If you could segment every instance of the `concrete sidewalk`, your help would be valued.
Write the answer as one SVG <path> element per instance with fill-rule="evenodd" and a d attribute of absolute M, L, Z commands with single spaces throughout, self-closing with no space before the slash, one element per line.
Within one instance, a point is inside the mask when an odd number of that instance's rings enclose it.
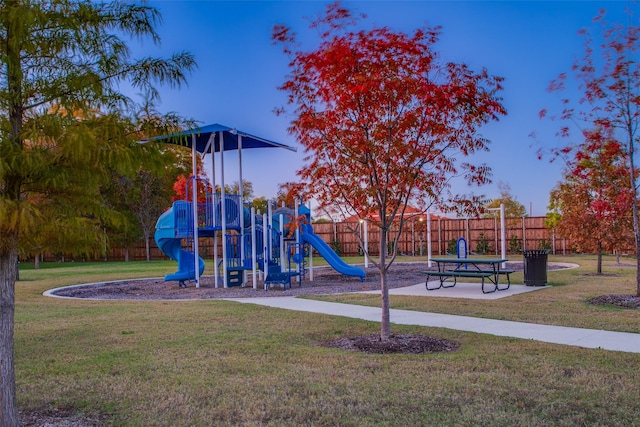
<path fill-rule="evenodd" d="M 390 309 L 391 322 L 395 324 L 436 327 L 508 337 L 535 340 L 543 342 L 634 353 L 640 353 L 640 334 L 607 331 L 568 327 L 544 325 L 520 322 L 508 321 L 403 310 Z M 241 303 L 255 304 L 277 308 L 341 316 L 379 322 L 381 318 L 381 308 L 318 301 L 291 297 L 266 297 L 264 298 L 248 298 L 228 299 Z M 480 291 L 476 284 L 476 293 Z"/>
<path fill-rule="evenodd" d="M 515 284 L 510 285 L 508 289 L 486 293 L 481 292 L 481 285 L 478 283 L 465 283 L 459 282 L 454 287 L 434 289 L 435 290 L 427 290 L 424 282 L 415 285 L 388 290 L 390 295 L 421 296 L 472 299 L 493 300 L 550 288 L 549 286 L 542 286 L 538 287 Z M 373 291 L 366 291 L 362 293 L 380 294 L 380 289 Z M 437 281 L 430 282 L 430 287 L 437 287 Z M 487 285 L 487 289 L 491 289 L 491 285 Z M 501 288 L 507 285 L 500 284 Z"/>

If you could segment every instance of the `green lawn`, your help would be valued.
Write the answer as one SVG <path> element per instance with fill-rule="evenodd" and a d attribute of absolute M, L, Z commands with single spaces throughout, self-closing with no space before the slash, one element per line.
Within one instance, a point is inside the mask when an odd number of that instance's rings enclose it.
<path fill-rule="evenodd" d="M 62 410 L 90 414 L 108 414 L 108 425 L 144 426 L 267 425 L 278 426 L 449 425 L 453 426 L 610 425 L 628 426 L 640 425 L 640 355 L 579 348 L 432 328 L 393 326 L 393 332 L 425 334 L 458 342 L 461 349 L 453 353 L 417 355 L 369 355 L 321 347 L 319 343 L 340 337 L 376 333 L 380 325 L 358 320 L 219 301 L 166 302 L 158 301 L 83 301 L 46 298 L 40 294 L 47 289 L 70 284 L 126 278 L 161 276 L 176 269 L 174 262 L 132 263 L 89 263 L 45 264 L 40 271 L 24 265 L 16 291 L 16 362 L 19 408 L 26 410 Z M 586 265 L 583 269 L 548 273 L 554 288 L 525 294 L 513 302 L 503 301 L 462 303 L 432 298 L 391 297 L 392 305 L 397 307 L 578 326 L 597 321 L 608 329 L 639 331 L 640 312 L 587 307 L 583 299 L 599 292 L 632 292 L 634 268 L 620 267 L 614 276 L 593 278 L 589 258 L 569 260 Z M 373 300 L 359 299 L 358 303 L 378 303 Z M 606 273 L 615 272 L 605 265 Z"/>
<path fill-rule="evenodd" d="M 622 259 L 618 265 L 614 257 L 604 257 L 603 275 L 596 275 L 596 256 L 564 257 L 552 257 L 548 260 L 578 264 L 582 267 L 577 269 L 553 270 L 548 271 L 548 282 L 551 288 L 491 301 L 487 300 L 454 299 L 444 298 L 420 298 L 405 296 L 392 296 L 391 301 L 391 308 L 443 313 L 545 324 L 627 332 L 640 333 L 640 312 L 636 310 L 597 307 L 587 303 L 590 298 L 605 294 L 636 294 L 635 273 L 635 259 Z M 316 296 L 309 298 L 338 302 L 375 306 L 380 306 L 380 295 L 362 294 L 341 294 L 343 295 Z M 511 274 L 511 283 L 522 284 L 524 280 L 522 273 Z M 472 282 L 475 280 L 465 278 L 464 281 Z M 417 284 L 424 278 L 417 278 Z"/>

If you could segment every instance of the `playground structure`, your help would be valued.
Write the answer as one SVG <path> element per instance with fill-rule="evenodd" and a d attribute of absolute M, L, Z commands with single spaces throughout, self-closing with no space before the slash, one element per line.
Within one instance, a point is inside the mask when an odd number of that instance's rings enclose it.
<path fill-rule="evenodd" d="M 242 194 L 242 149 L 279 147 L 296 151 L 289 147 L 217 124 L 153 139 L 157 141 L 186 145 L 192 149 L 193 167 L 195 172 L 197 154 L 210 154 L 213 178 L 212 185 L 204 179 L 191 177 L 187 184 L 186 200 L 177 201 L 157 220 L 155 238 L 158 246 L 168 257 L 178 262 L 178 271 L 166 276 L 165 281 L 177 281 L 181 287 L 192 280 L 197 288 L 205 268 L 205 260 L 199 255 L 199 238 L 214 238 L 214 283 L 217 288 L 221 280 L 224 287 L 244 285 L 248 271 L 252 272 L 253 286 L 256 290 L 259 276 L 263 278 L 265 291 L 272 284 L 282 284 L 284 289 L 292 284 L 292 278 L 297 278 L 300 284 L 308 270 L 313 281 L 311 248 L 315 249 L 336 271 L 346 275 L 365 277 L 364 270 L 347 264 L 320 238 L 312 231 L 310 209 L 297 203 L 293 208 L 280 207 L 276 209 L 270 204 L 266 213 L 258 213 L 250 206 L 244 204 L 240 195 L 224 193 L 224 156 L 220 155 L 222 182 L 218 194 L 209 189 L 215 189 L 215 153 L 231 150 L 238 150 L 240 194 Z M 207 190 L 205 200 L 197 200 L 199 185 L 204 185 Z M 218 246 L 222 247 L 220 259 L 218 252 Z"/>

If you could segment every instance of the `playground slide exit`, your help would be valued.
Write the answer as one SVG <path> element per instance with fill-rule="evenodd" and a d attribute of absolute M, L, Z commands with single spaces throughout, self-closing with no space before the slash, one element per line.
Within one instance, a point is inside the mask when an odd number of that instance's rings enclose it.
<path fill-rule="evenodd" d="M 302 224 L 302 240 L 307 243 L 311 244 L 316 251 L 327 261 L 332 268 L 341 274 L 363 278 L 366 276 L 365 271 L 361 268 L 350 266 L 343 261 L 328 244 L 313 232 L 313 227 L 309 224 Z"/>
<path fill-rule="evenodd" d="M 182 239 L 175 236 L 174 215 L 173 208 L 170 208 L 160 216 L 156 224 L 156 231 L 154 237 L 156 243 L 161 251 L 170 258 L 178 262 L 178 270 L 174 273 L 165 276 L 165 281 L 182 281 L 195 279 L 194 258 L 194 253 L 182 249 L 181 243 Z M 205 266 L 204 260 L 199 256 L 199 276 L 203 274 Z"/>

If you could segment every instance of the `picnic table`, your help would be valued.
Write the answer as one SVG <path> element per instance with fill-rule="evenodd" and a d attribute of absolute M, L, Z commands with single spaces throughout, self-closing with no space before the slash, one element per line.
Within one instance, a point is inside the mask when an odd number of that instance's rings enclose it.
<path fill-rule="evenodd" d="M 482 279 L 482 293 L 490 293 L 499 290 L 507 290 L 510 286 L 510 274 L 515 272 L 514 270 L 502 269 L 501 265 L 507 261 L 507 259 L 497 258 L 455 258 L 448 257 L 444 258 L 431 258 L 430 261 L 437 263 L 437 271 L 421 271 L 427 276 L 425 285 L 428 290 L 433 290 L 455 286 L 459 277 L 478 278 Z M 439 286 L 429 288 L 429 277 L 437 277 L 439 280 Z M 499 284 L 499 279 L 500 275 L 506 275 L 507 279 L 507 286 L 501 288 Z M 488 291 L 485 287 L 486 279 L 493 284 L 493 288 Z M 446 280 L 453 280 L 452 284 L 445 284 Z"/>

